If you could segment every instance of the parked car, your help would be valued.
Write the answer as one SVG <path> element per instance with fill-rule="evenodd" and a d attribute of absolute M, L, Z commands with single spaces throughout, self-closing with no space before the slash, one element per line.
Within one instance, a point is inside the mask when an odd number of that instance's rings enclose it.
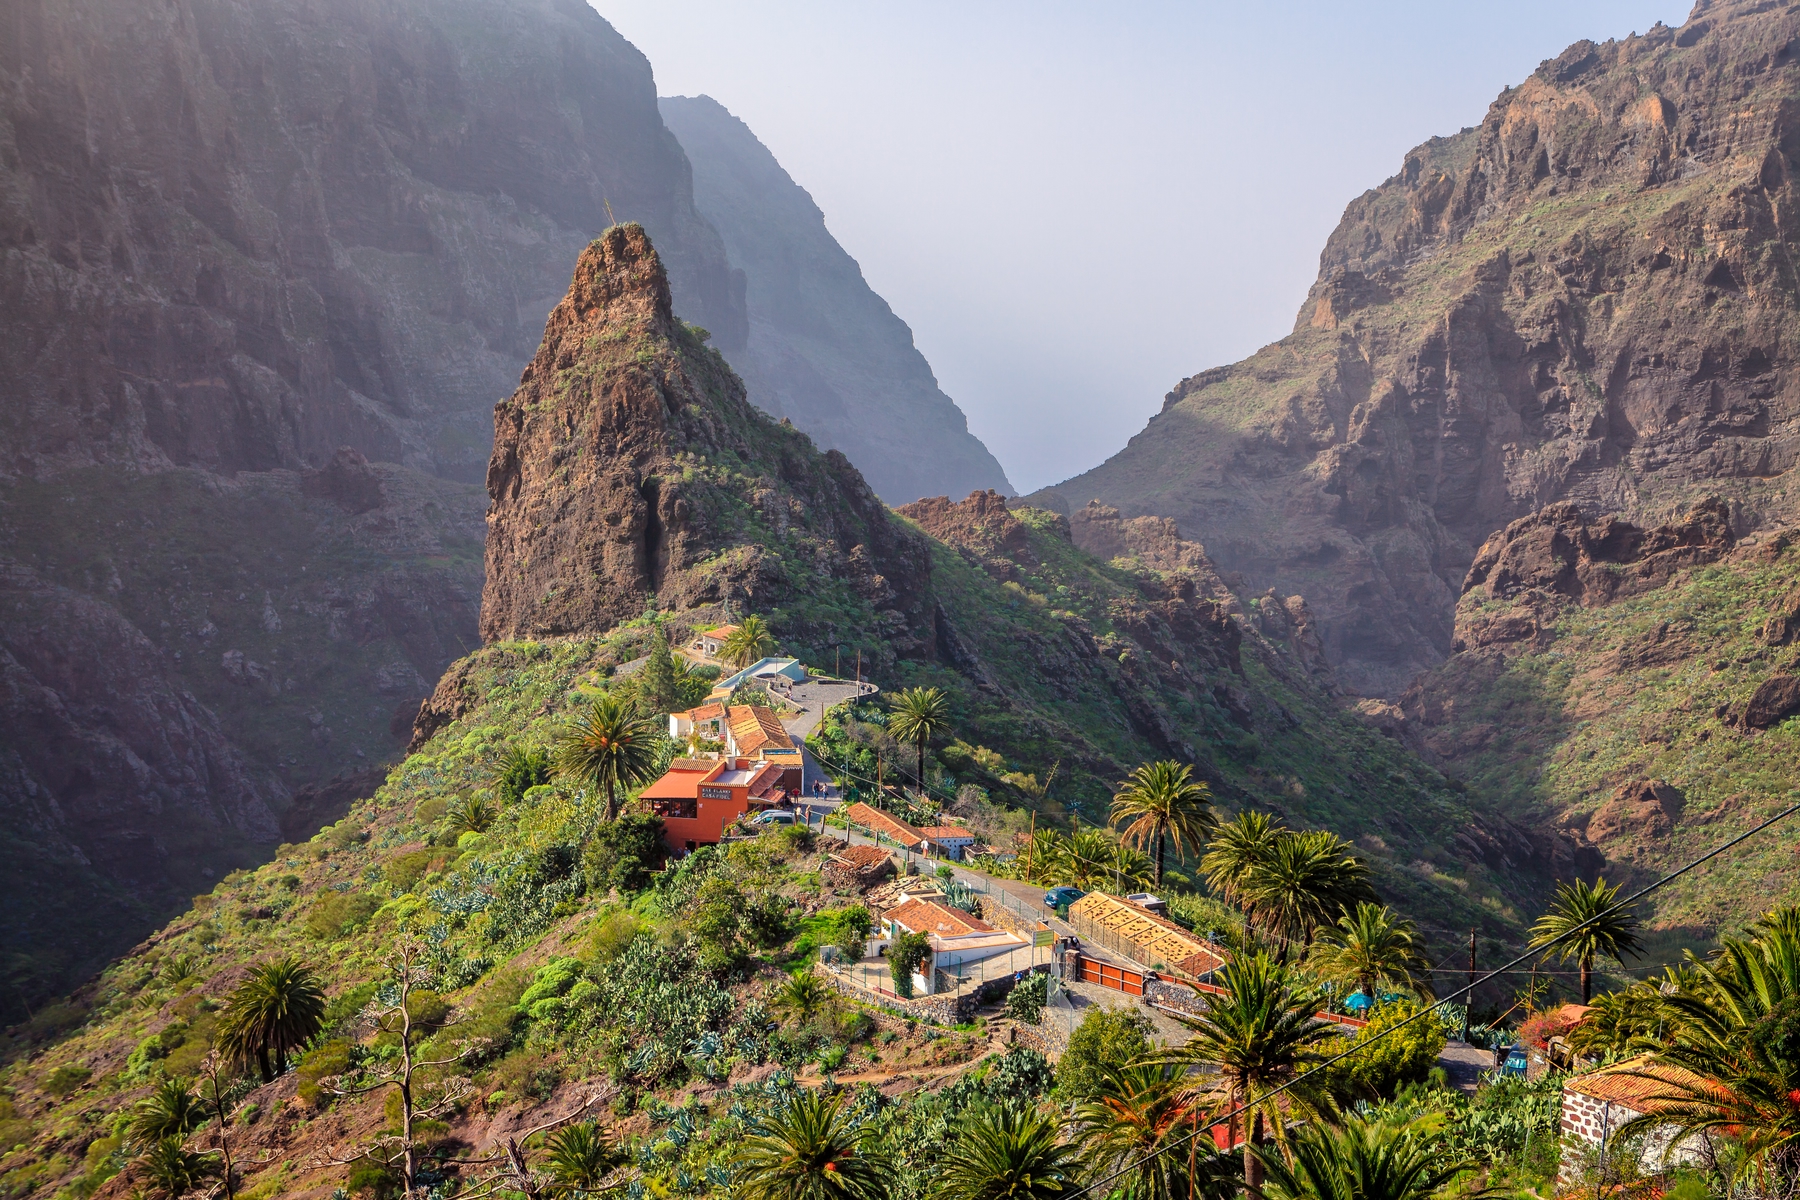
<path fill-rule="evenodd" d="M 1056 909 L 1069 905 L 1082 898 L 1086 894 L 1083 890 L 1067 885 L 1063 885 L 1052 888 L 1044 894 L 1044 903 L 1047 908 Z"/>
<path fill-rule="evenodd" d="M 788 811 L 770 810 L 762 813 L 753 819 L 754 824 L 774 826 L 779 825 L 793 825 L 796 819 L 794 813 Z"/>

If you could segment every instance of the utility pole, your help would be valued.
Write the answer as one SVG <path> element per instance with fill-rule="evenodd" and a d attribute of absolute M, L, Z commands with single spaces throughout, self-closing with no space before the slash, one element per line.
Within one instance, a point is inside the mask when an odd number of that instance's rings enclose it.
<path fill-rule="evenodd" d="M 834 648 L 835 655 L 834 666 L 834 677 L 841 680 L 841 645 Z"/>
<path fill-rule="evenodd" d="M 1034 808 L 1031 814 L 1030 832 L 1028 836 L 1026 860 L 1026 882 L 1032 882 L 1032 855 L 1035 839 L 1035 823 L 1036 813 Z"/>
<path fill-rule="evenodd" d="M 1467 978 L 1468 988 L 1465 994 L 1465 1010 L 1462 1023 L 1461 1040 L 1466 1043 L 1469 1037 L 1470 1023 L 1470 1011 L 1472 1007 L 1473 993 L 1477 970 L 1477 931 L 1472 927 L 1470 934 L 1468 972 Z"/>
<path fill-rule="evenodd" d="M 857 652 L 856 681 L 860 687 L 862 680 L 862 651 L 859 645 Z"/>

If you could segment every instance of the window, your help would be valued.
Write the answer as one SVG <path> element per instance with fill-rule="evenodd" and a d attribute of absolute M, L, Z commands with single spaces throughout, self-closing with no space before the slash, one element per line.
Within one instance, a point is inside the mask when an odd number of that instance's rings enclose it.
<path fill-rule="evenodd" d="M 652 811 L 655 816 L 666 818 L 679 818 L 692 819 L 697 816 L 697 801 L 691 798 L 678 798 L 676 799 L 656 799 L 652 801 Z"/>

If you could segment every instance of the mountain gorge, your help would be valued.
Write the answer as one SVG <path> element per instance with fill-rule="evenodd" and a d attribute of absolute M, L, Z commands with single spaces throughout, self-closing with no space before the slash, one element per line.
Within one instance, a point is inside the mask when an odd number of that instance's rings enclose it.
<path fill-rule="evenodd" d="M 1147 429 L 1110 461 L 1037 497 L 1065 511 L 1095 498 L 1128 514 L 1172 517 L 1250 585 L 1303 593 L 1318 617 L 1328 656 L 1357 691 L 1391 698 L 1452 651 L 1456 600 L 1477 547 L 1508 522 L 1555 502 L 1656 525 L 1707 494 L 1722 497 L 1739 532 L 1793 522 L 1796 508 L 1785 478 L 1796 449 L 1795 129 L 1792 96 L 1800 68 L 1800 15 L 1790 6 L 1749 1 L 1698 5 L 1688 23 L 1605 44 L 1579 42 L 1499 97 L 1479 126 L 1418 146 L 1393 178 L 1351 203 L 1322 253 L 1320 272 L 1289 336 L 1241 363 L 1205 371 L 1177 385 Z"/>

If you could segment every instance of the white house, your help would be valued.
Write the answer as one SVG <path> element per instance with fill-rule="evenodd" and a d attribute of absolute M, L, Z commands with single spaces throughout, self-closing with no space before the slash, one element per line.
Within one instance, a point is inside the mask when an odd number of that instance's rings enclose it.
<path fill-rule="evenodd" d="M 671 738 L 684 743 L 694 735 L 712 740 L 724 740 L 725 725 L 727 718 L 725 706 L 713 702 L 685 711 L 671 713 L 669 717 L 669 730 Z"/>
<path fill-rule="evenodd" d="M 903 933 L 925 933 L 929 938 L 931 953 L 913 973 L 914 995 L 932 995 L 938 972 L 954 975 L 959 967 L 1029 948 L 1032 943 L 1023 936 L 999 930 L 979 919 L 934 900 L 918 897 L 907 901 L 882 915 L 881 926 L 884 937 L 890 940 Z"/>
<path fill-rule="evenodd" d="M 735 625 L 728 624 L 704 631 L 699 636 L 693 647 L 709 658 L 716 658 L 723 650 L 725 643 L 739 628 Z"/>
<path fill-rule="evenodd" d="M 1647 1054 L 1584 1074 L 1569 1076 L 1562 1088 L 1561 1127 L 1564 1136 L 1558 1183 L 1564 1187 L 1580 1183 L 1585 1159 L 1597 1149 L 1604 1152 L 1628 1121 L 1664 1110 L 1672 1099 L 1707 1091 L 1707 1084 L 1701 1077 L 1677 1067 L 1656 1063 Z M 1677 1126 L 1653 1126 L 1639 1150 L 1639 1169 L 1650 1176 L 1703 1159 L 1704 1149 L 1696 1136 L 1676 1142 Z"/>

